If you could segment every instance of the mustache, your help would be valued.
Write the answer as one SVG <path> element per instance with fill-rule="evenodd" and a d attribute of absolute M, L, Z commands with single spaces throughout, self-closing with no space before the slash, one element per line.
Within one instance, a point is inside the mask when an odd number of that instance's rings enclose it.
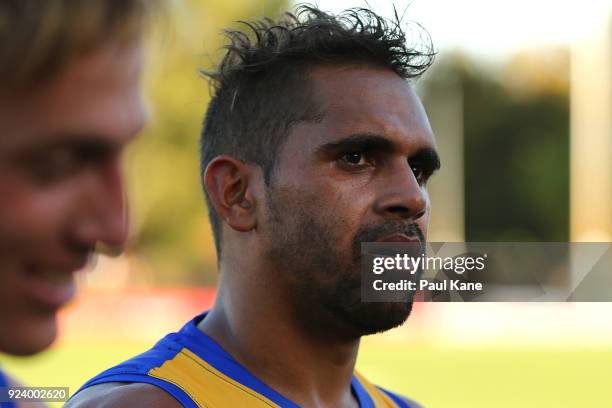
<path fill-rule="evenodd" d="M 389 221 L 384 223 L 373 225 L 366 225 L 361 227 L 357 232 L 353 240 L 353 255 L 357 260 L 361 254 L 361 243 L 366 242 L 374 242 L 383 237 L 395 234 L 403 234 L 410 238 L 416 237 L 422 246 L 424 246 L 426 241 L 423 233 L 420 227 L 415 223 L 408 223 L 401 221 Z"/>
<path fill-rule="evenodd" d="M 399 221 L 393 222 L 386 222 L 382 224 L 362 226 L 355 235 L 353 242 L 359 245 L 363 242 L 373 242 L 385 236 L 396 234 L 403 234 L 411 238 L 416 237 L 422 244 L 426 241 L 423 233 L 419 226 L 415 223 L 407 223 Z"/>

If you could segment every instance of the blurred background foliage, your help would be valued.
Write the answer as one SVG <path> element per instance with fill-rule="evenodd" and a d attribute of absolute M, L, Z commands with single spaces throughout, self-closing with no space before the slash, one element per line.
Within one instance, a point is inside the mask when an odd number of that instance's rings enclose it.
<path fill-rule="evenodd" d="M 569 234 L 569 50 L 552 48 L 519 52 L 501 64 L 488 64 L 460 53 L 445 54 L 436 62 L 423 87 L 424 105 L 431 108 L 437 101 L 427 97 L 431 88 L 445 88 L 451 78 L 461 95 L 463 109 L 465 222 L 465 241 L 514 241 L 568 241 Z"/>
<path fill-rule="evenodd" d="M 160 24 L 153 36 L 150 48 L 145 84 L 150 103 L 151 122 L 139 140 L 133 144 L 126 159 L 133 230 L 130 253 L 142 263 L 138 269 L 141 276 L 132 278 L 150 280 L 162 284 L 188 283 L 211 284 L 215 279 L 216 263 L 214 246 L 206 212 L 200 180 L 198 149 L 200 127 L 209 98 L 209 84 L 198 71 L 211 69 L 221 57 L 225 39 L 221 32 L 232 22 L 255 19 L 267 15 L 276 15 L 287 7 L 287 2 L 282 0 L 234 0 L 230 1 L 212 0 L 192 0 L 174 4 L 170 18 Z"/>

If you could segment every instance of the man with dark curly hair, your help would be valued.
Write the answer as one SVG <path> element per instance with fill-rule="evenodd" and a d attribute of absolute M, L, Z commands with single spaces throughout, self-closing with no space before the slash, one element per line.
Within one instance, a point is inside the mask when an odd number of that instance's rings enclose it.
<path fill-rule="evenodd" d="M 421 49 L 409 48 L 398 18 L 390 22 L 367 9 L 352 9 L 336 16 L 311 6 L 302 6 L 277 21 L 267 20 L 247 24 L 244 31 L 227 31 L 230 40 L 225 57 L 215 71 L 206 73 L 214 83 L 214 94 L 205 119 L 201 141 L 202 176 L 219 259 L 220 282 L 215 306 L 188 323 L 181 331 L 168 335 L 150 350 L 91 379 L 69 406 L 125 406 L 133 401 L 140 406 L 233 407 L 416 407 L 414 401 L 373 385 L 354 370 L 361 336 L 384 331 L 404 323 L 412 308 L 411 302 L 362 303 L 360 280 L 360 243 L 373 241 L 424 242 L 429 211 L 426 182 L 440 166 L 434 140 L 424 109 L 408 82 L 425 72 L 434 56 L 429 41 Z"/>

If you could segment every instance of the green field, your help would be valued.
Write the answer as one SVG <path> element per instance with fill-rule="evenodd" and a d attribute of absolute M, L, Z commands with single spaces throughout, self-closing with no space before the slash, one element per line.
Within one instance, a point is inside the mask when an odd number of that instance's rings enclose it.
<path fill-rule="evenodd" d="M 410 396 L 428 407 L 478 408 L 483 407 L 578 407 L 583 408 L 612 406 L 612 350 L 568 350 L 562 351 L 508 350 L 437 350 L 426 347 L 407 346 L 397 343 L 378 343 L 369 341 L 362 348 L 358 364 L 360 371 L 372 381 Z M 72 392 L 87 379 L 111 365 L 144 350 L 149 345 L 143 344 L 106 344 L 58 347 L 39 356 L 28 359 L 18 359 L 1 356 L 0 361 L 6 369 L 29 385 L 48 386 L 69 386 Z"/>

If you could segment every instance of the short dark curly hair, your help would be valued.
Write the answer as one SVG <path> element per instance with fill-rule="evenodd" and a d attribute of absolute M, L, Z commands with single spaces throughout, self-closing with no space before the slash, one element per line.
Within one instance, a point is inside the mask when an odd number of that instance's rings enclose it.
<path fill-rule="evenodd" d="M 203 123 L 200 147 L 202 177 L 208 164 L 218 155 L 227 154 L 262 168 L 266 183 L 269 184 L 277 155 L 291 128 L 297 122 L 316 120 L 321 114 L 311 99 L 308 69 L 316 65 L 364 64 L 388 68 L 406 80 L 416 79 L 432 65 L 435 54 L 429 35 L 418 25 L 419 46 L 409 46 L 401 18 L 387 19 L 366 8 L 353 8 L 335 15 L 320 10 L 314 6 L 305 4 L 297 6 L 295 13 L 286 13 L 277 20 L 267 18 L 256 22 L 241 22 L 246 29 L 224 31 L 229 40 L 224 57 L 214 71 L 202 71 L 210 80 L 214 92 Z M 218 255 L 220 255 L 221 224 L 207 192 L 205 191 L 211 223 Z"/>

